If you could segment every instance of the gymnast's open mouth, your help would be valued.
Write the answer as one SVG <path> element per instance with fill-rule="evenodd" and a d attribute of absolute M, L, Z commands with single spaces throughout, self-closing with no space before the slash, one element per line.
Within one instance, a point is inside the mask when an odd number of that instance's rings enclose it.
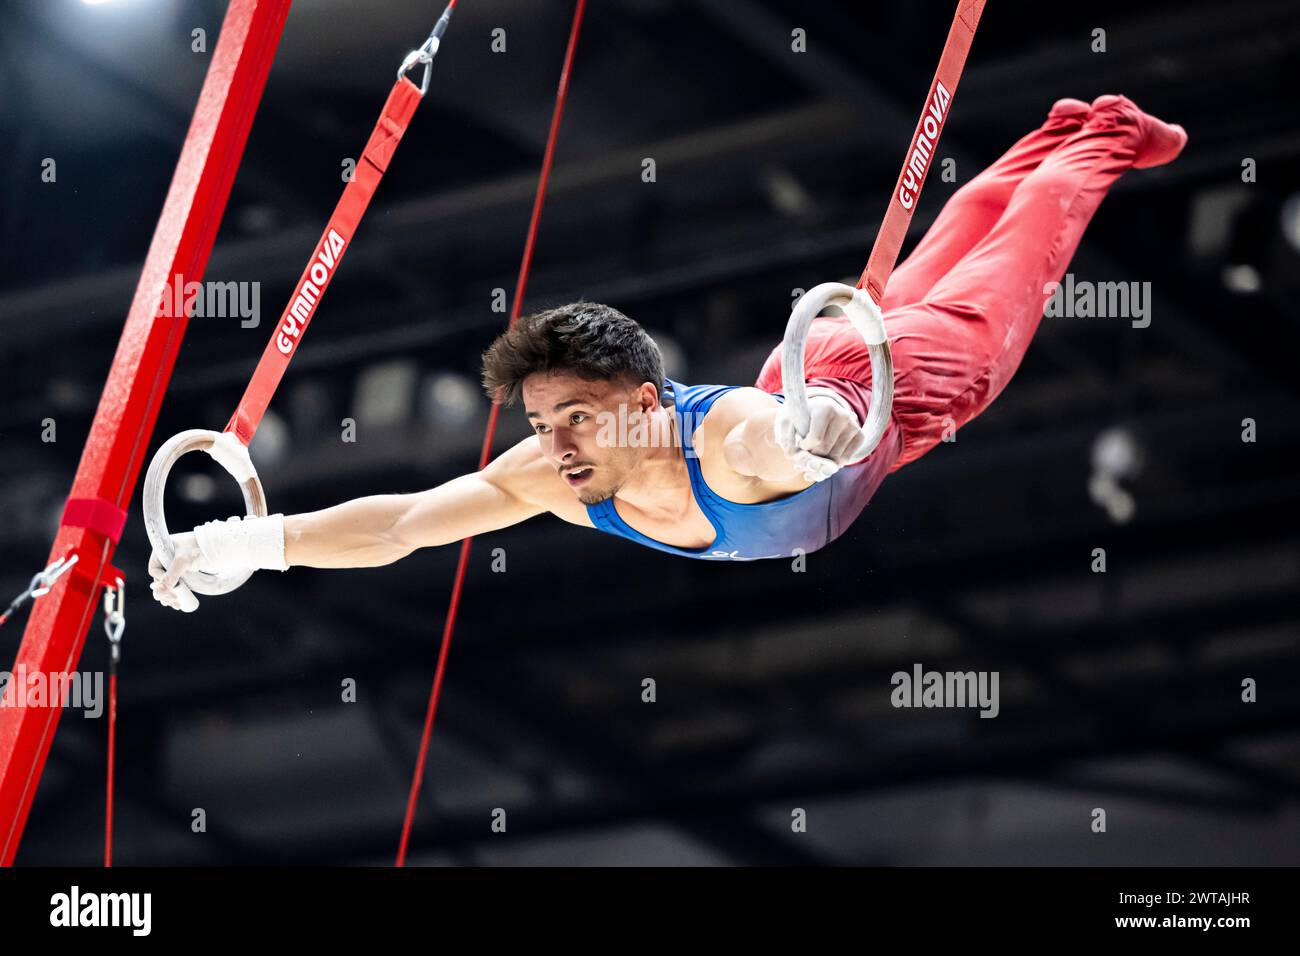
<path fill-rule="evenodd" d="M 590 479 L 594 470 L 594 466 L 582 466 L 567 471 L 564 475 L 566 481 L 573 487 L 580 486 Z"/>

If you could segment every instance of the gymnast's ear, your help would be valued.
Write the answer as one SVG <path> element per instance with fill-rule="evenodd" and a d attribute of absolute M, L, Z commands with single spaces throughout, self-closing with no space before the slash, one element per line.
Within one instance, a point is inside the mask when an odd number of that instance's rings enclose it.
<path fill-rule="evenodd" d="M 648 412 L 653 410 L 657 405 L 667 407 L 664 403 L 663 396 L 653 382 L 646 381 L 641 383 L 637 391 L 638 407 L 641 411 Z"/>

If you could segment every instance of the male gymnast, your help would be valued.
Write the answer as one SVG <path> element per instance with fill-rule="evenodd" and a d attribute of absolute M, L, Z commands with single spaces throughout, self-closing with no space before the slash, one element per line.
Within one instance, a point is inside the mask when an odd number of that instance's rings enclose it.
<path fill-rule="evenodd" d="M 170 607 L 195 607 L 180 576 L 190 570 L 372 567 L 392 563 L 420 548 L 444 545 L 546 514 L 684 557 L 719 560 L 787 559 L 822 548 L 849 528 L 886 475 L 915 460 L 988 407 L 1014 375 L 1088 223 L 1111 185 L 1126 171 L 1169 163 L 1188 138 L 1182 128 L 1150 116 L 1125 97 L 1105 94 L 1090 104 L 1068 98 L 1055 103 L 1045 122 L 953 195 L 916 249 L 892 276 L 881 306 L 896 368 L 892 420 L 876 449 L 863 459 L 861 430 L 870 398 L 870 358 L 863 340 L 845 317 L 821 316 L 813 322 L 804 355 L 813 424 L 805 437 L 796 435 L 783 402 L 779 346 L 771 353 L 753 386 L 686 385 L 665 378 L 659 349 L 638 323 L 607 306 L 582 301 L 526 317 L 492 343 L 483 356 L 482 383 L 490 396 L 508 405 L 521 401 L 534 433 L 479 470 L 420 493 L 366 496 L 316 512 L 210 522 L 174 538 L 175 558 L 166 568 L 155 554 L 150 563 L 155 598 Z"/>

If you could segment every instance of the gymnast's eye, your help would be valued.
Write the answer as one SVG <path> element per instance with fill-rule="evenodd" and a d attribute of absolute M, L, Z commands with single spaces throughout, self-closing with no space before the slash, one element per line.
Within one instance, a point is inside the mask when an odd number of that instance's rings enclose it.
<path fill-rule="evenodd" d="M 535 427 L 535 433 L 539 435 L 544 434 L 547 430 L 547 426 L 543 424 L 539 423 Z"/>
<path fill-rule="evenodd" d="M 580 424 L 587 417 L 585 413 L 573 413 L 570 417 L 571 424 L 576 425 Z"/>

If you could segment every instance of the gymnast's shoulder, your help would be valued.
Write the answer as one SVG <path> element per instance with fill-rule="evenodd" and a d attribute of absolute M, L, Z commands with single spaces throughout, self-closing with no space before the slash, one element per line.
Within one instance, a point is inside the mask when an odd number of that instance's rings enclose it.
<path fill-rule="evenodd" d="M 773 440 L 773 421 L 782 404 L 772 394 L 755 387 L 741 386 L 726 392 L 715 401 L 696 430 L 694 442 L 706 482 L 725 497 L 739 503 L 757 503 L 771 500 L 773 495 L 784 495 L 802 490 L 810 484 L 792 466 L 789 459 Z"/>

